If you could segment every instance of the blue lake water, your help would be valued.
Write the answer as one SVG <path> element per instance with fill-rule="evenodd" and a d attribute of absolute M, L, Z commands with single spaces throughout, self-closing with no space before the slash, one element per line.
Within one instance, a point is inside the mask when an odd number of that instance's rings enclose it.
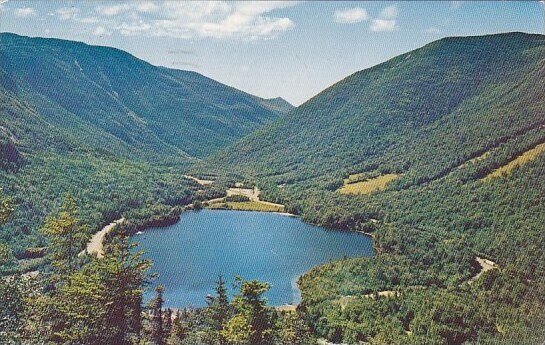
<path fill-rule="evenodd" d="M 270 305 L 294 304 L 300 302 L 300 297 L 296 282 L 299 276 L 314 266 L 344 257 L 367 256 L 373 255 L 372 239 L 361 234 L 351 232 L 333 231 L 307 224 L 297 218 L 271 213 L 235 211 L 204 210 L 196 212 L 184 212 L 179 222 L 169 227 L 148 229 L 142 234 L 134 236 L 131 240 L 140 244 L 138 248 L 146 252 L 144 256 L 153 261 L 152 272 L 158 273 L 158 278 L 154 280 L 153 285 L 162 284 L 165 288 L 165 307 L 174 307 L 205 306 L 205 296 L 213 293 L 217 277 L 220 272 L 233 294 L 232 285 L 235 275 L 239 275 L 245 279 L 256 279 L 272 283 L 272 288 L 266 295 Z M 145 302 L 150 299 L 154 293 L 148 291 L 144 297 Z"/>

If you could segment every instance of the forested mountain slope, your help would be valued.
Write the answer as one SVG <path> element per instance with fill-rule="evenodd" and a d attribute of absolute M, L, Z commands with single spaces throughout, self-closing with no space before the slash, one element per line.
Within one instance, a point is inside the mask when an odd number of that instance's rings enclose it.
<path fill-rule="evenodd" d="M 420 183 L 434 178 L 493 147 L 505 139 L 538 127 L 544 123 L 542 98 L 543 91 L 545 36 L 519 33 L 486 36 L 445 38 L 371 68 L 355 73 L 322 92 L 284 117 L 251 134 L 224 151 L 217 153 L 210 161 L 210 167 L 227 167 L 226 170 L 271 179 L 279 183 L 289 183 L 323 175 L 335 175 L 338 182 L 346 173 L 374 170 L 403 173 L 406 183 Z"/>
<path fill-rule="evenodd" d="M 0 89 L 1 110 L 0 125 L 0 187 L 14 202 L 14 211 L 8 222 L 0 226 L 0 242 L 9 244 L 18 257 L 39 257 L 41 251 L 36 249 L 46 245 L 43 235 L 38 231 L 49 214 L 58 207 L 66 195 L 73 195 L 82 206 L 82 217 L 88 225 L 88 237 L 104 224 L 128 212 L 133 212 L 133 218 L 139 218 L 143 221 L 168 215 L 174 206 L 189 203 L 192 197 L 192 182 L 182 179 L 178 168 L 171 168 L 131 158 L 140 155 L 138 148 L 122 145 L 111 134 L 96 138 L 97 147 L 87 143 L 94 133 L 89 133 L 84 130 L 68 129 L 51 124 L 29 104 L 5 89 Z"/>
<path fill-rule="evenodd" d="M 265 100 L 224 85 L 197 73 L 153 66 L 121 50 L 56 39 L 32 38 L 2 32 L 0 39 L 2 89 L 18 99 L 26 102 L 47 122 L 80 139 L 89 148 L 112 149 L 123 156 L 157 160 L 157 156 L 188 160 L 188 156 L 203 157 L 281 115 L 285 109 L 270 107 Z"/>
<path fill-rule="evenodd" d="M 543 176 L 545 169 L 545 36 L 512 33 L 487 36 L 445 38 L 344 79 L 275 122 L 266 126 L 193 168 L 196 174 L 224 167 L 223 173 L 258 183 L 264 199 L 285 204 L 287 211 L 299 214 L 304 220 L 326 226 L 372 233 L 377 253 L 376 257 L 341 260 L 315 268 L 299 279 L 303 299 L 300 309 L 318 335 L 336 343 L 405 344 L 532 344 L 543 343 L 545 319 L 545 238 L 543 234 L 545 191 Z M 496 263 L 492 270 L 479 275 L 483 257 Z"/>
<path fill-rule="evenodd" d="M 171 208 L 190 203 L 198 186 L 182 177 L 182 170 L 187 164 L 211 153 L 290 110 L 291 105 L 280 99 L 267 100 L 239 91 L 196 73 L 154 66 L 118 49 L 94 46 L 66 40 L 25 37 L 3 32 L 0 36 L 0 188 L 14 200 L 15 211 L 10 220 L 0 228 L 0 241 L 9 243 L 16 254 L 22 258 L 35 248 L 46 246 L 45 238 L 38 232 L 45 219 L 62 201 L 64 195 L 71 194 L 82 207 L 82 219 L 90 225 L 89 234 L 122 214 L 132 214 L 133 220 L 141 225 L 149 221 L 171 216 Z"/>

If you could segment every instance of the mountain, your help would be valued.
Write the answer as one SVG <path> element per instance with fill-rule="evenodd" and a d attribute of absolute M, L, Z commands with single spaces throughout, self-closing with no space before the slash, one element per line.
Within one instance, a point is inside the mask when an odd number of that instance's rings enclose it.
<path fill-rule="evenodd" d="M 403 180 L 409 183 L 419 183 L 436 178 L 451 169 L 497 145 L 508 138 L 543 125 L 543 94 L 542 81 L 545 77 L 544 36 L 519 33 L 486 36 L 445 38 L 371 68 L 355 73 L 330 87 L 278 120 L 267 125 L 210 158 L 206 167 L 225 167 L 229 171 L 256 177 L 266 177 L 282 184 L 328 175 L 339 181 L 350 173 L 374 170 L 403 174 Z"/>
<path fill-rule="evenodd" d="M 0 189 L 13 200 L 15 210 L 9 222 L 0 226 L 0 241 L 9 243 L 18 257 L 25 257 L 36 248 L 47 244 L 39 230 L 47 216 L 58 208 L 65 194 L 73 195 L 80 206 L 82 221 L 89 225 L 89 234 L 121 214 L 131 217 L 135 227 L 172 218 L 172 209 L 192 201 L 198 186 L 181 176 L 181 171 L 186 165 L 230 144 L 235 140 L 284 114 L 290 106 L 280 100 L 266 100 L 222 84 L 196 73 L 154 66 L 118 49 L 94 46 L 60 39 L 32 38 L 2 32 L 0 40 Z"/>
<path fill-rule="evenodd" d="M 40 258 L 49 243 L 39 230 L 47 216 L 59 209 L 63 194 L 73 196 L 79 207 L 77 214 L 88 237 L 110 221 L 125 217 L 130 231 L 174 221 L 184 205 L 217 198 L 238 181 L 259 188 L 261 199 L 284 204 L 287 212 L 297 214 L 305 221 L 373 236 L 374 256 L 346 258 L 315 267 L 298 278 L 302 299 L 295 313 L 278 315 L 278 324 L 285 324 L 288 343 L 307 332 L 333 343 L 360 344 L 541 344 L 545 338 L 545 241 L 543 230 L 545 218 L 545 36 L 515 33 L 483 36 L 445 38 L 345 78 L 294 110 L 281 99 L 265 100 L 229 88 L 194 73 L 155 67 L 117 50 L 64 41 L 2 35 L 0 144 L 0 202 L 15 210 L 0 228 L 0 242 L 9 244 L 24 272 L 47 266 L 49 258 Z M 213 329 L 212 341 L 217 341 L 217 325 L 202 327 L 202 310 L 183 314 L 201 341 L 204 329 Z M 212 183 L 202 187 L 183 173 L 215 175 Z M 73 274 L 75 287 L 87 282 L 85 270 Z M 223 329 L 231 331 L 238 318 L 236 314 Z M 227 147 L 239 136 L 268 123 Z M 88 238 L 70 245 L 83 248 Z M 92 286 L 98 271 L 90 269 Z M 261 305 L 261 315 L 273 313 Z"/>
<path fill-rule="evenodd" d="M 543 344 L 545 319 L 545 239 L 543 232 L 545 201 L 545 36 L 520 33 L 507 33 L 487 36 L 445 38 L 345 78 L 287 114 L 194 166 L 194 173 L 220 172 L 229 178 L 256 183 L 264 200 L 285 204 L 287 212 L 296 213 L 305 221 L 329 227 L 356 231 L 372 235 L 376 255 L 368 258 L 349 258 L 313 268 L 298 280 L 303 300 L 299 307 L 317 335 L 335 343 L 358 344 Z"/>
<path fill-rule="evenodd" d="M 286 106 L 248 94 L 193 72 L 177 70 L 154 66 L 123 51 L 107 47 L 92 46 L 82 43 L 57 39 L 31 38 L 3 32 L 0 37 L 2 96 L 20 102 L 37 114 L 48 124 L 83 143 L 85 147 L 108 151 L 117 155 L 154 160 L 160 157 L 176 157 L 182 161 L 189 161 L 192 157 L 201 158 L 247 134 L 284 113 Z"/>

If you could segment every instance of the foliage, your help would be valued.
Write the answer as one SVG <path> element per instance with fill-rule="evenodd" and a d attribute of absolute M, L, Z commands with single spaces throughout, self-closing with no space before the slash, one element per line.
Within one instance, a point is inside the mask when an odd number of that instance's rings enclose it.
<path fill-rule="evenodd" d="M 545 150 L 545 143 L 536 146 L 536 147 L 529 150 L 525 152 L 521 155 L 516 158 L 505 165 L 495 170 L 487 175 L 484 179 L 485 180 L 492 178 L 501 176 L 506 175 L 511 171 L 517 167 L 526 163 L 534 159 Z"/>
<path fill-rule="evenodd" d="M 150 164 L 143 148 L 153 144 L 153 129 L 134 140 L 114 125 L 110 133 L 117 139 L 103 144 L 105 127 L 70 114 L 80 96 L 91 97 L 94 93 L 83 87 L 56 100 L 67 108 L 56 115 L 57 106 L 44 113 L 43 97 L 51 99 L 51 88 L 41 92 L 31 83 L 32 102 L 19 98 L 7 73 L 0 70 L 7 83 L 0 89 L 6 116 L 2 144 L 13 156 L 0 172 L 2 184 L 16 208 L 0 232 L 1 241 L 11 244 L 16 257 L 48 243 L 53 266 L 68 273 L 52 285 L 45 282 L 32 294 L 19 287 L 12 301 L 5 285 L 0 285 L 0 296 L 10 337 L 21 337 L 29 343 L 135 343 L 149 341 L 172 344 L 266 344 L 313 343 L 316 335 L 335 342 L 381 344 L 534 344 L 542 341 L 545 316 L 545 239 L 543 235 L 545 200 L 545 157 L 542 152 L 498 178 L 481 181 L 485 176 L 545 142 L 543 89 L 545 40 L 543 36 L 516 33 L 491 36 L 443 39 L 346 78 L 298 108 L 191 169 L 221 174 L 213 185 L 204 187 L 180 177 L 185 165 Z M 207 308 L 176 311 L 172 319 L 157 298 L 151 312 L 141 310 L 141 293 L 148 264 L 131 252 L 122 236 L 152 224 L 165 224 L 175 221 L 184 206 L 213 197 L 223 197 L 226 186 L 242 179 L 260 187 L 263 199 L 286 205 L 286 211 L 302 215 L 303 220 L 331 227 L 349 229 L 372 234 L 377 255 L 371 258 L 355 258 L 336 261 L 312 269 L 299 279 L 303 300 L 296 313 L 280 313 L 268 306 L 263 295 L 271 286 L 259 281 L 238 281 L 239 292 L 229 303 L 221 278 Z M 85 239 L 80 233 L 89 233 L 123 214 L 128 224 L 109 235 L 104 259 L 75 257 Z M 342 195 L 338 190 L 347 176 L 354 184 L 388 174 L 400 175 L 383 189 L 367 194 Z M 113 88 L 125 105 L 143 104 L 124 89 L 127 74 L 113 67 L 111 73 L 118 73 L 123 79 Z M 68 203 L 55 215 L 60 194 L 72 193 L 81 206 L 78 212 Z M 89 144 L 79 142 L 70 133 L 79 126 L 92 129 Z M 3 270 L 10 271 L 15 261 L 9 248 L 0 245 Z M 475 257 L 493 259 L 498 267 L 475 278 L 481 269 Z M 120 116 L 117 101 L 109 98 L 112 113 L 133 130 L 134 119 Z M 50 242 L 35 232 L 49 214 L 55 214 L 46 221 Z M 176 83 L 181 82 L 182 73 L 159 69 Z M 172 148 L 161 145 L 151 154 L 168 157 Z M 77 57 L 81 68 L 88 71 L 93 59 Z M 132 59 L 129 67 L 154 68 Z M 150 106 L 142 112 L 157 110 L 159 119 L 167 113 Z M 159 92 L 158 100 L 170 99 L 167 94 Z M 71 119 L 60 127 L 58 118 Z M 35 61 L 36 65 L 47 62 L 40 56 Z M 71 45 L 59 40 L 47 44 Z M 65 71 L 71 60 L 58 66 Z M 75 238 L 75 243 L 67 243 L 65 236 Z M 29 296 L 30 306 L 20 297 Z M 118 51 L 120 59 L 129 57 Z M 8 63 L 8 67 L 26 74 Z"/>
<path fill-rule="evenodd" d="M 517 339 L 529 344 L 535 343 L 536 320 L 543 320 L 544 300 L 535 292 L 543 290 L 545 244 L 542 233 L 545 186 L 541 177 L 545 167 L 545 155 L 531 150 L 545 142 L 543 115 L 545 94 L 543 89 L 545 40 L 542 35 L 512 33 L 489 36 L 446 38 L 346 78 L 272 124 L 267 125 L 195 166 L 194 171 L 221 167 L 225 174 L 239 174 L 257 182 L 264 199 L 286 205 L 286 211 L 298 214 L 306 221 L 325 226 L 371 233 L 374 237 L 377 256 L 342 260 L 314 268 L 299 280 L 303 298 L 301 309 L 317 334 L 335 342 L 383 344 L 432 344 L 491 343 Z M 383 190 L 368 194 L 343 195 L 337 192 L 347 177 L 356 183 L 388 174 L 400 175 Z M 514 161 L 526 152 L 533 153 L 532 158 L 498 178 L 479 181 L 490 173 Z M 494 260 L 501 269 L 485 273 L 475 282 L 467 282 L 480 271 L 476 256 Z M 400 292 L 397 298 L 369 298 L 364 296 L 387 290 Z"/>
<path fill-rule="evenodd" d="M 3 198 L 2 190 L 0 187 L 0 224 L 1 224 L 7 221 L 9 217 L 13 210 L 11 204 L 10 200 L 4 197 Z"/>
<path fill-rule="evenodd" d="M 233 311 L 229 303 L 226 286 L 221 275 L 220 274 L 216 283 L 215 292 L 215 296 L 207 296 L 207 306 L 206 310 L 207 314 L 207 322 L 211 328 L 217 331 L 220 331 L 227 320 L 231 316 Z"/>
<path fill-rule="evenodd" d="M 249 197 L 244 195 L 234 194 L 236 195 L 231 195 L 224 198 L 224 201 L 227 202 L 246 202 L 250 201 Z"/>
<path fill-rule="evenodd" d="M 45 223 L 41 231 L 47 236 L 49 240 L 48 253 L 58 279 L 60 277 L 68 275 L 78 269 L 77 256 L 86 238 L 86 228 L 82 224 L 78 223 L 76 202 L 72 196 L 67 196 L 58 214 L 52 217 L 47 218 Z"/>
<path fill-rule="evenodd" d="M 194 72 L 175 70 L 151 65 L 125 52 L 112 48 L 87 45 L 83 43 L 56 39 L 32 38 L 3 32 L 0 39 L 2 52 L 2 88 L 24 101 L 44 119 L 48 125 L 61 129 L 64 135 L 80 139 L 87 147 L 129 158 L 143 158 L 147 160 L 169 162 L 189 162 L 194 157 L 203 157 L 276 118 L 285 111 L 282 107 L 271 107 L 268 101 L 224 85 Z"/>
<path fill-rule="evenodd" d="M 150 310 L 151 315 L 150 336 L 150 340 L 153 344 L 158 345 L 162 345 L 166 342 L 164 342 L 166 334 L 163 325 L 164 321 L 163 314 L 163 306 L 164 302 L 163 297 L 164 288 L 161 284 L 155 288 L 156 296 L 150 301 L 147 308 Z"/>
<path fill-rule="evenodd" d="M 80 269 L 66 276 L 52 292 L 35 297 L 32 302 L 34 312 L 28 327 L 34 330 L 30 336 L 30 341 L 40 339 L 65 344 L 129 344 L 140 335 L 141 323 L 141 304 L 142 286 L 149 263 L 140 259 L 140 253 L 133 254 L 127 240 L 119 237 L 109 248 L 102 259 L 94 258 Z"/>

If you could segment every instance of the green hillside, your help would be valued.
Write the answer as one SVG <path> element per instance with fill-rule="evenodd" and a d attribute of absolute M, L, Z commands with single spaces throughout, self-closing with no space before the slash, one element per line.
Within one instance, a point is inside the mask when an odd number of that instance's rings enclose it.
<path fill-rule="evenodd" d="M 155 67 L 118 50 L 59 40 L 33 39 L 2 33 L 0 69 L 0 187 L 0 272 L 30 271 L 39 266 L 54 275 L 44 275 L 40 291 L 22 286 L 29 299 L 7 294 L 10 280 L 0 280 L 0 296 L 10 308 L 2 319 L 16 335 L 20 324 L 31 325 L 21 337 L 63 343 L 88 343 L 79 339 L 119 339 L 128 344 L 159 333 L 163 323 L 174 329 L 174 343 L 211 344 L 315 343 L 317 337 L 335 343 L 385 345 L 541 344 L 545 338 L 545 178 L 545 36 L 515 33 L 485 36 L 446 38 L 347 77 L 295 109 L 281 99 L 265 100 L 237 91 L 194 73 Z M 174 319 L 162 311 L 162 290 L 142 314 L 141 295 L 147 263 L 129 255 L 124 235 L 153 224 L 173 222 L 183 206 L 223 195 L 228 183 L 244 182 L 246 188 L 259 187 L 261 200 L 284 204 L 286 212 L 297 214 L 306 222 L 373 235 L 376 256 L 338 260 L 314 268 L 299 277 L 302 301 L 295 312 L 278 312 L 266 307 L 265 293 L 270 286 L 256 281 L 239 282 L 240 292 L 229 305 L 221 277 L 207 308 L 179 312 Z M 76 256 L 92 232 L 123 215 L 129 221 L 106 237 L 105 260 Z M 203 186 L 181 174 L 192 174 L 215 182 Z M 48 215 L 56 215 L 48 225 L 49 238 L 38 232 Z M 67 194 L 73 196 L 80 210 L 72 209 Z M 75 246 L 59 229 L 77 239 Z M 18 299 L 29 314 L 16 309 Z M 164 343 L 163 335 L 152 342 Z M 42 257 L 46 245 L 50 256 Z"/>
<path fill-rule="evenodd" d="M 196 165 L 192 170 L 203 173 L 223 166 L 223 173 L 258 183 L 264 199 L 285 204 L 287 211 L 300 214 L 304 220 L 322 225 L 370 233 L 374 235 L 377 257 L 341 260 L 315 268 L 299 279 L 303 297 L 301 310 L 318 335 L 336 343 L 406 344 L 535 344 L 544 340 L 545 308 L 545 244 L 543 229 L 545 204 L 543 178 L 545 159 L 542 148 L 545 138 L 545 36 L 511 33 L 490 36 L 445 38 L 366 70 L 354 74 L 334 85 L 280 119 L 247 136 L 231 147 Z M 480 274 L 484 258 L 494 263 L 491 270 Z"/>
<path fill-rule="evenodd" d="M 445 38 L 371 68 L 355 73 L 322 92 L 281 119 L 246 137 L 225 151 L 217 154 L 209 161 L 211 166 L 227 167 L 228 171 L 256 177 L 266 177 L 280 183 L 290 183 L 324 175 L 335 176 L 337 181 L 351 173 L 378 170 L 405 174 L 402 180 L 406 184 L 423 182 L 440 176 L 450 169 L 488 150 L 507 138 L 540 126 L 544 121 L 539 111 L 543 107 L 538 101 L 543 73 L 544 36 L 514 33 L 481 37 Z"/>
<path fill-rule="evenodd" d="M 193 157 L 203 157 L 283 114 L 284 108 L 270 108 L 267 101 L 219 83 L 196 73 L 153 66 L 121 50 L 56 39 L 32 38 L 6 33 L 0 35 L 2 88 L 28 103 L 48 123 L 78 137 L 88 147 L 115 151 L 117 155 L 157 160 L 158 157 L 186 161 Z"/>
<path fill-rule="evenodd" d="M 9 222 L 0 227 L 0 241 L 9 243 L 18 256 L 24 257 L 30 249 L 47 245 L 38 231 L 47 215 L 59 206 L 65 194 L 72 194 L 82 206 L 82 212 L 90 234 L 119 215 L 133 213 L 134 220 L 143 224 L 158 217 L 170 217 L 172 207 L 190 203 L 198 186 L 182 177 L 182 170 L 187 164 L 207 155 L 289 111 L 290 106 L 284 101 L 262 99 L 219 83 L 196 73 L 153 66 L 118 49 L 92 46 L 81 43 L 56 39 L 32 38 L 2 32 L 0 36 L 0 188 L 15 201 L 15 211 Z"/>

